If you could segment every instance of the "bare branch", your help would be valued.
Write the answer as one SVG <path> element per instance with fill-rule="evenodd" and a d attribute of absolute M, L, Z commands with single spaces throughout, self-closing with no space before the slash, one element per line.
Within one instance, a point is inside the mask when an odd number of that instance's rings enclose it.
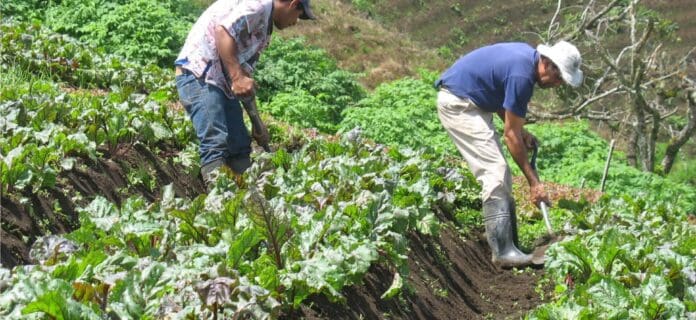
<path fill-rule="evenodd" d="M 654 23 L 655 23 L 651 18 L 648 23 L 647 27 L 638 43 L 637 42 L 635 52 L 640 53 L 643 49 L 654 29 Z"/>
<path fill-rule="evenodd" d="M 555 12 L 549 24 L 547 35 L 549 37 L 551 37 L 552 33 L 552 29 L 554 26 L 558 26 L 558 22 L 555 21 L 560 13 L 560 12 L 562 5 L 562 0 L 558 0 L 557 7 Z"/>
<path fill-rule="evenodd" d="M 592 104 L 611 95 L 621 92 L 620 88 L 619 87 L 615 87 L 615 88 L 608 90 L 607 90 L 602 93 L 603 94 L 595 95 L 580 102 L 577 106 L 572 108 L 572 114 L 575 115 L 579 114 L 583 109 Z"/>
<path fill-rule="evenodd" d="M 528 112 L 534 119 L 553 120 L 563 120 L 573 118 L 579 118 L 578 115 L 571 112 L 561 113 L 551 113 L 540 111 L 534 111 L 530 109 Z M 595 112 L 591 113 L 583 114 L 582 118 L 593 120 L 604 121 L 617 121 L 617 119 L 607 112 Z"/>
<path fill-rule="evenodd" d="M 661 115 L 660 118 L 660 120 L 663 120 L 668 118 L 672 116 L 678 112 L 679 110 L 678 108 L 674 108 L 674 109 Z"/>
<path fill-rule="evenodd" d="M 641 84 L 641 87 L 646 88 L 647 88 L 658 82 L 674 77 L 680 74 L 682 72 L 679 70 L 670 73 L 650 80 Z"/>
<path fill-rule="evenodd" d="M 621 0 L 614 0 L 609 4 L 601 11 L 588 21 L 584 23 L 574 32 L 568 36 L 562 39 L 568 41 L 575 39 L 583 30 L 592 28 L 598 20 L 608 13 L 611 9 L 617 6 Z"/>

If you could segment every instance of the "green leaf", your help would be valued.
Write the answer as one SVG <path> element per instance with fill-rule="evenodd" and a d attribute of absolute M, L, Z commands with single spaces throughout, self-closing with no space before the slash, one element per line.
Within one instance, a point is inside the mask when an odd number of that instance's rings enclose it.
<path fill-rule="evenodd" d="M 236 236 L 233 242 L 230 246 L 227 255 L 227 260 L 231 267 L 236 269 L 241 261 L 243 256 L 252 249 L 263 239 L 263 235 L 254 228 L 247 228 L 240 234 Z"/>
<path fill-rule="evenodd" d="M 168 128 L 161 123 L 159 122 L 153 122 L 149 124 L 152 129 L 155 137 L 157 141 L 166 139 L 170 138 L 174 135 L 173 134 L 169 128 Z"/>
<path fill-rule="evenodd" d="M 51 317 L 58 320 L 64 320 L 62 306 L 64 306 L 66 301 L 58 292 L 49 292 L 39 297 L 34 301 L 30 303 L 22 310 L 22 314 L 29 314 L 33 313 L 42 312 Z"/>
<path fill-rule="evenodd" d="M 616 280 L 609 278 L 604 278 L 598 283 L 587 290 L 592 296 L 592 301 L 600 307 L 601 307 L 607 318 L 614 319 L 624 319 L 628 318 L 628 311 L 633 305 L 633 298 L 631 292 Z"/>
<path fill-rule="evenodd" d="M 418 221 L 416 227 L 419 232 L 425 235 L 436 235 L 439 229 L 439 225 L 438 220 L 433 213 L 428 213 L 419 220 Z"/>
<path fill-rule="evenodd" d="M 110 231 L 119 221 L 119 213 L 117 208 L 105 198 L 97 196 L 88 206 L 81 210 L 86 213 L 88 218 L 93 223 L 99 228 L 105 231 Z"/>
<path fill-rule="evenodd" d="M 621 243 L 622 242 L 624 243 L 628 242 L 627 236 L 625 234 L 622 238 L 618 231 L 612 227 L 604 233 L 602 238 L 602 242 L 597 253 L 597 259 L 603 269 L 601 270 L 606 274 L 611 274 L 615 259 L 621 254 Z M 621 241 L 619 241 L 620 236 L 621 237 Z"/>
<path fill-rule="evenodd" d="M 403 280 L 399 272 L 395 272 L 394 277 L 392 283 L 388 289 L 382 294 L 380 298 L 383 299 L 389 299 L 399 294 L 400 293 L 403 286 Z"/>

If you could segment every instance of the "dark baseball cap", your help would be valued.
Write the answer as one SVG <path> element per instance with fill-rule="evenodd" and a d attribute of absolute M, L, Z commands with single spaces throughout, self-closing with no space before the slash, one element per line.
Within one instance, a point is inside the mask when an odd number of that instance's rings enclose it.
<path fill-rule="evenodd" d="M 303 12 L 301 16 L 300 14 L 300 19 L 308 20 L 310 19 L 312 20 L 316 19 L 316 18 L 311 9 L 310 4 L 310 0 L 300 0 L 300 4 L 301 3 L 303 7 Z"/>

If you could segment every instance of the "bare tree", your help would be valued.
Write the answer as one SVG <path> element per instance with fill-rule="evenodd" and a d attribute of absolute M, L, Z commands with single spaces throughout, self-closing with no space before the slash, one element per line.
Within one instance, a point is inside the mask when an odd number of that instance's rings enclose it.
<path fill-rule="evenodd" d="M 628 143 L 626 147 L 629 161 L 635 166 L 651 172 L 657 171 L 655 165 L 656 144 L 659 138 L 667 141 L 667 153 L 662 162 L 662 173 L 669 173 L 680 150 L 694 135 L 696 124 L 696 103 L 695 82 L 688 77 L 689 63 L 693 65 L 692 50 L 678 60 L 662 43 L 675 35 L 671 25 L 640 4 L 640 0 L 588 1 L 585 5 L 564 7 L 559 0 L 556 11 L 545 34 L 541 36 L 547 43 L 562 39 L 573 42 L 580 47 L 583 54 L 587 78 L 579 95 L 573 95 L 560 89 L 560 96 L 565 102 L 565 107 L 557 108 L 550 112 L 532 112 L 535 117 L 548 119 L 583 118 L 610 123 L 617 127 Z"/>

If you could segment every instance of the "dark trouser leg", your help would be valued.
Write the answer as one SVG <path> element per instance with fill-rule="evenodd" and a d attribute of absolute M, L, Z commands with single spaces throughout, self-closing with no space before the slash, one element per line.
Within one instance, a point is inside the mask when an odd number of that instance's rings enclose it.
<path fill-rule="evenodd" d="M 181 102 L 190 117 L 200 143 L 200 150 L 201 172 L 204 179 L 209 180 L 212 172 L 224 165 L 239 174 L 243 173 L 250 165 L 249 155 L 251 151 L 251 140 L 243 121 L 243 114 L 238 100 L 229 98 L 218 88 L 202 81 L 189 74 L 185 74 L 176 77 L 176 83 Z"/>

